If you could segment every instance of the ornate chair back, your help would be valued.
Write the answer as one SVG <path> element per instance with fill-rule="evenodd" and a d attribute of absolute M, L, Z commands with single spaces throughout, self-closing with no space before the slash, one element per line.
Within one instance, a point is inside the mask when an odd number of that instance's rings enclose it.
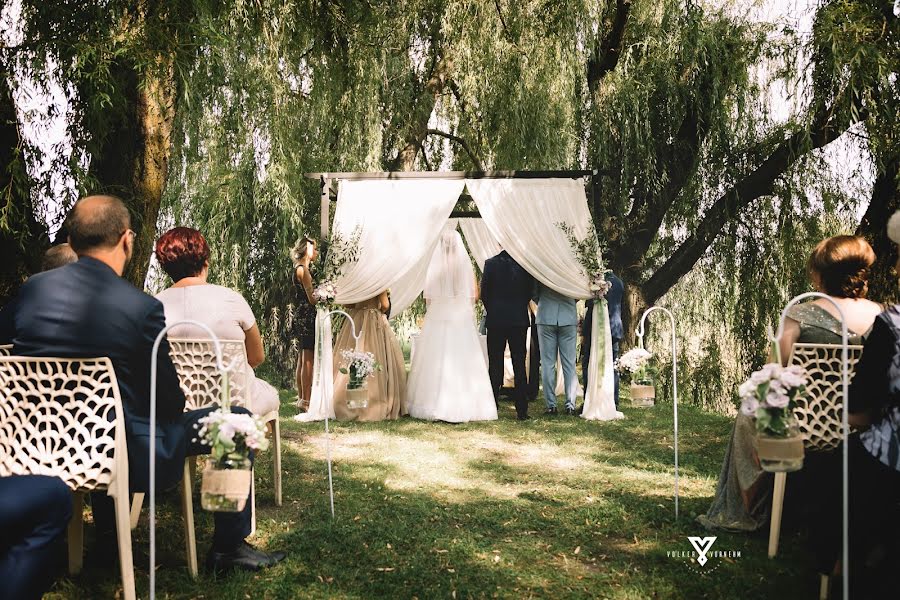
<path fill-rule="evenodd" d="M 214 343 L 207 339 L 191 339 L 169 338 L 171 356 L 186 398 L 185 411 L 195 410 L 221 403 L 220 395 L 222 376 L 217 367 Z M 221 340 L 221 344 L 224 365 L 228 366 L 233 360 L 238 359 L 237 366 L 229 378 L 232 405 L 249 406 L 249 391 L 248 364 L 243 340 Z"/>
<path fill-rule="evenodd" d="M 794 344 L 789 364 L 802 366 L 809 374 L 809 382 L 804 393 L 797 397 L 794 413 L 798 421 L 805 445 L 808 449 L 820 451 L 835 449 L 841 444 L 843 426 L 842 421 L 843 399 L 842 366 L 842 346 L 838 344 L 822 344 L 798 343 Z M 862 346 L 851 344 L 848 348 L 848 365 L 851 381 L 855 366 L 862 353 Z"/>
<path fill-rule="evenodd" d="M 0 344 L 0 357 L 11 356 L 13 346 L 10 344 Z"/>
<path fill-rule="evenodd" d="M 122 481 L 127 494 L 128 468 L 123 414 L 118 383 L 109 358 L 74 359 L 48 358 L 0 357 L 0 476 L 34 474 L 60 477 L 73 491 L 90 491 L 110 488 L 118 481 Z"/>

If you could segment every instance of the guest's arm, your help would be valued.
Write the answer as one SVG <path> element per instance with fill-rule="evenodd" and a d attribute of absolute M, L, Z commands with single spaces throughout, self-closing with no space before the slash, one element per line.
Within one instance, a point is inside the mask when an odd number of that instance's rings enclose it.
<path fill-rule="evenodd" d="M 800 326 L 799 322 L 787 316 L 784 322 L 784 329 L 781 337 L 779 341 L 779 349 L 781 356 L 781 361 L 782 365 L 787 365 L 790 358 L 793 346 L 799 338 L 800 334 Z"/>
<path fill-rule="evenodd" d="M 264 344 L 257 324 L 255 322 L 252 327 L 245 331 L 245 347 L 247 355 L 247 361 L 251 368 L 255 368 L 264 362 L 265 358 Z"/>
<path fill-rule="evenodd" d="M 483 305 L 487 302 L 491 294 L 491 289 L 492 277 L 491 272 L 493 270 L 490 263 L 486 262 L 483 271 L 480 286 L 480 291 L 479 296 Z"/>
<path fill-rule="evenodd" d="M 877 418 L 887 397 L 889 389 L 889 370 L 896 353 L 894 333 L 880 315 L 874 322 L 872 330 L 864 344 L 863 353 L 856 365 L 849 390 L 848 420 L 854 427 L 864 427 L 869 425 L 873 417 Z"/>
<path fill-rule="evenodd" d="M 294 275 L 296 284 L 301 286 L 304 290 L 310 304 L 316 304 L 316 301 L 313 295 L 313 288 L 311 275 L 308 266 L 301 266 L 296 266 Z"/>

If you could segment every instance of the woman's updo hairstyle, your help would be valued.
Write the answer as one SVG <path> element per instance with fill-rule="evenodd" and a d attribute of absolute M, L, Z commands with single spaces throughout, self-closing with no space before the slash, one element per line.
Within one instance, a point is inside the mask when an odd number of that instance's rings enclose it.
<path fill-rule="evenodd" d="M 817 244 L 810 257 L 808 267 L 810 274 L 821 285 L 823 292 L 834 297 L 847 298 L 865 298 L 867 294 L 870 269 L 875 261 L 875 254 L 869 243 L 862 237 L 847 235 L 839 235 L 824 240 Z"/>

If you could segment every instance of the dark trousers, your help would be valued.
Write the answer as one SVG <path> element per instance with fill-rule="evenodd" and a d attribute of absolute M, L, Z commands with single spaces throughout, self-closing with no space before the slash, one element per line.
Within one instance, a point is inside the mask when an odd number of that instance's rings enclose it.
<path fill-rule="evenodd" d="M 590 342 L 588 338 L 583 338 L 581 353 L 582 367 L 582 383 L 586 391 L 588 383 L 588 372 L 590 356 Z M 618 370 L 614 369 L 614 398 L 616 409 L 619 405 L 620 377 Z M 612 339 L 613 357 L 613 361 L 618 360 L 620 353 L 620 340 Z"/>
<path fill-rule="evenodd" d="M 237 513 L 223 512 L 214 512 L 215 529 L 213 539 L 213 549 L 220 552 L 228 552 L 234 550 L 251 532 L 251 502 L 250 497 L 242 511 Z M 115 541 L 114 506 L 112 500 L 105 492 L 91 494 L 91 499 L 98 540 L 109 539 Z M 186 456 L 197 456 L 209 454 L 211 450 L 208 445 L 196 441 L 200 419 L 217 409 L 217 407 L 209 407 L 200 410 L 185 412 L 178 421 L 185 427 L 189 441 Z M 250 411 L 242 407 L 231 407 L 232 412 L 250 414 Z"/>
<path fill-rule="evenodd" d="M 504 375 L 504 354 L 508 343 L 513 366 L 515 383 L 514 394 L 513 394 L 517 415 L 521 417 L 527 416 L 528 409 L 527 390 L 527 379 L 525 365 L 527 327 L 488 327 L 487 339 L 489 366 L 489 373 L 494 395 L 495 401 L 499 401 L 499 393 L 503 383 Z"/>
<path fill-rule="evenodd" d="M 51 554 L 53 542 L 62 536 L 72 515 L 72 500 L 69 488 L 58 478 L 44 476 L 31 475 L 4 477 L 0 478 L 0 599 L 25 600 L 40 599 L 53 582 Z"/>

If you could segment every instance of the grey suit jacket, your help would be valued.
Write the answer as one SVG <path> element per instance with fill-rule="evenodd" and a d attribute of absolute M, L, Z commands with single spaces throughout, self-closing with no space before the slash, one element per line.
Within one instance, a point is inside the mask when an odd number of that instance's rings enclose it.
<path fill-rule="evenodd" d="M 536 319 L 536 325 L 576 326 L 578 322 L 576 307 L 576 300 L 562 295 L 539 282 L 537 295 L 538 307 Z"/>

